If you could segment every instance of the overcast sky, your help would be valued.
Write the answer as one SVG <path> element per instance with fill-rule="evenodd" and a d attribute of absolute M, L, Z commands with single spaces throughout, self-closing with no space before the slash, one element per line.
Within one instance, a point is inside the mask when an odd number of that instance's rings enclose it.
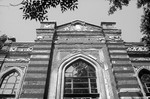
<path fill-rule="evenodd" d="M 105 21 L 107 22 L 111 21 L 112 22 L 117 22 L 117 27 L 121 29 L 122 29 L 122 37 L 125 42 L 138 42 L 142 36 L 142 35 L 140 32 L 140 23 L 142 12 L 143 14 L 142 9 L 137 9 L 135 0 L 132 0 L 130 6 L 122 8 L 124 9 L 120 11 L 118 11 L 114 14 L 109 16 L 108 14 L 109 6 L 109 2 L 106 1 L 108 0 L 77 0 L 79 1 L 79 5 L 77 10 L 73 11 L 68 11 L 64 13 L 61 12 L 59 7 L 58 7 L 55 9 L 50 9 L 48 15 L 49 21 L 56 21 L 58 26 L 59 25 L 63 24 L 76 20 L 81 20 L 91 24 L 100 25 L 100 23 Z M 0 35 L 3 34 L 7 34 L 8 36 L 12 36 L 16 37 L 17 41 L 34 41 L 36 37 L 36 28 L 38 28 L 40 27 L 40 23 L 35 21 L 25 20 L 22 19 L 22 11 L 20 10 L 19 9 L 20 6 L 16 7 L 9 6 L 9 3 L 16 4 L 20 2 L 22 0 L 0 0 L 0 5 L 4 5 L 5 6 L 0 6 Z"/>

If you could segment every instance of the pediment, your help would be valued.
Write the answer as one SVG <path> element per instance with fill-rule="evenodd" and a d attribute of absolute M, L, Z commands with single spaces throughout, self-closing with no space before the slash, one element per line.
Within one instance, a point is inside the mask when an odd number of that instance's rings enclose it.
<path fill-rule="evenodd" d="M 98 26 L 84 22 L 84 21 L 77 20 L 75 21 L 65 24 L 58 26 L 57 31 L 100 31 L 103 29 L 99 26 Z"/>

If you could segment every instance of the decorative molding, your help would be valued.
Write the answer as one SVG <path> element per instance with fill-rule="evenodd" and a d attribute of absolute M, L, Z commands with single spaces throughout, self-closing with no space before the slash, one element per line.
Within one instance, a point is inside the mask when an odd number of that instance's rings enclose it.
<path fill-rule="evenodd" d="M 109 35 L 107 40 L 111 41 L 115 41 L 122 40 L 121 36 L 120 35 L 114 36 L 111 35 L 110 37 Z"/>
<path fill-rule="evenodd" d="M 101 36 L 97 37 L 93 38 L 95 37 L 90 37 L 88 38 L 84 37 L 76 38 L 78 37 L 74 38 L 76 37 L 68 38 L 59 38 L 57 41 L 57 43 L 105 43 L 105 38 Z"/>
<path fill-rule="evenodd" d="M 9 65 L 5 65 L 2 67 L 2 71 L 6 71 L 6 70 L 16 67 L 14 68 L 18 68 L 21 69 L 23 73 L 24 73 L 27 66 L 24 65 L 20 66 L 12 66 L 11 64 Z"/>
<path fill-rule="evenodd" d="M 146 58 L 140 57 L 142 58 L 130 58 L 131 61 L 150 61 L 150 58 Z"/>
<path fill-rule="evenodd" d="M 37 40 L 51 40 L 52 39 L 52 35 L 38 35 L 36 39 Z"/>
<path fill-rule="evenodd" d="M 9 51 L 13 52 L 16 51 L 22 52 L 27 51 L 32 51 L 33 49 L 33 47 L 21 47 L 13 46 L 15 47 L 11 47 Z"/>
<path fill-rule="evenodd" d="M 150 66 L 133 66 L 135 71 L 138 73 L 140 70 L 145 69 L 150 70 Z"/>
<path fill-rule="evenodd" d="M 30 58 L 5 58 L 5 61 L 10 61 L 15 62 L 13 61 L 18 62 L 29 62 L 30 60 Z"/>
<path fill-rule="evenodd" d="M 44 24 L 44 27 L 42 28 L 54 29 L 55 28 L 55 24 Z"/>
<path fill-rule="evenodd" d="M 64 28 L 65 31 L 92 31 L 94 30 L 86 26 L 79 24 L 74 24 L 76 25 L 71 25 Z"/>
<path fill-rule="evenodd" d="M 140 46 L 131 46 L 133 47 L 129 47 L 128 46 L 127 51 L 138 51 L 142 52 L 145 51 L 149 51 L 149 48 L 148 47 Z"/>
<path fill-rule="evenodd" d="M 63 27 L 57 30 L 60 31 L 101 31 L 102 29 L 92 26 L 84 24 L 78 23 L 74 23 L 76 24 L 71 24 L 67 26 L 64 26 L 64 29 Z"/>
<path fill-rule="evenodd" d="M 102 43 L 105 43 L 106 41 L 104 37 L 98 37 L 100 38 L 96 39 Z"/>

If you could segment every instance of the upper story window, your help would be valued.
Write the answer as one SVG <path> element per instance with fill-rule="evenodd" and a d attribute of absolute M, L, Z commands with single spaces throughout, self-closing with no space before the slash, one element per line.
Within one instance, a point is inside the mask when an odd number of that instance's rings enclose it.
<path fill-rule="evenodd" d="M 64 78 L 65 78 L 64 87 L 64 99 L 98 99 L 99 95 L 97 89 L 97 80 L 95 68 L 90 64 L 85 61 L 81 60 L 78 60 L 76 61 L 71 64 L 65 69 L 65 73 Z"/>
<path fill-rule="evenodd" d="M 20 82 L 21 76 L 16 70 L 12 70 L 12 71 L 7 72 L 1 77 L 0 82 L 0 98 L 3 98 L 1 99 L 6 98 L 4 99 L 9 98 L 16 97 L 17 90 L 19 86 Z"/>
<path fill-rule="evenodd" d="M 142 69 L 139 73 L 139 75 L 138 75 L 141 81 L 143 89 L 144 89 L 146 96 L 150 96 L 150 71 L 146 69 Z"/>

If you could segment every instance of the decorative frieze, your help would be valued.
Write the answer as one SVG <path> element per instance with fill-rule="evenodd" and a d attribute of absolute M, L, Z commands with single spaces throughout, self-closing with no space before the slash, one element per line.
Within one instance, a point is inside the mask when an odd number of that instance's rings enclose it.
<path fill-rule="evenodd" d="M 30 60 L 30 58 L 5 58 L 5 62 L 6 61 L 19 62 L 29 62 Z"/>
<path fill-rule="evenodd" d="M 44 24 L 43 27 L 40 28 L 42 28 L 55 29 L 55 24 Z"/>
<path fill-rule="evenodd" d="M 138 51 L 143 52 L 144 51 L 148 51 L 150 49 L 148 47 L 140 46 L 131 46 L 133 47 L 129 47 L 128 46 L 127 51 Z"/>
<path fill-rule="evenodd" d="M 93 26 L 89 26 L 84 24 L 77 23 L 77 24 L 68 25 L 68 26 L 61 29 L 58 31 L 99 31 L 97 30 L 101 31 L 103 29 L 97 28 L 98 29 L 91 27 Z"/>
<path fill-rule="evenodd" d="M 57 42 L 58 43 L 105 43 L 105 38 L 103 37 L 88 37 L 90 38 L 82 37 L 79 38 L 79 37 L 74 38 L 76 37 L 72 38 L 74 37 L 70 38 L 59 38 Z"/>
<path fill-rule="evenodd" d="M 15 47 L 11 47 L 9 51 L 13 51 L 11 52 L 16 51 L 22 52 L 25 51 L 32 51 L 33 49 L 33 47 L 21 47 L 13 46 Z"/>
<path fill-rule="evenodd" d="M 149 57 L 145 57 L 144 59 L 144 57 L 134 58 L 133 57 L 129 59 L 132 61 L 150 61 L 150 58 Z"/>
<path fill-rule="evenodd" d="M 108 36 L 107 40 L 111 41 L 115 41 L 122 40 L 121 36 L 119 35 L 114 35 L 116 36 L 112 35 L 110 36 Z"/>

